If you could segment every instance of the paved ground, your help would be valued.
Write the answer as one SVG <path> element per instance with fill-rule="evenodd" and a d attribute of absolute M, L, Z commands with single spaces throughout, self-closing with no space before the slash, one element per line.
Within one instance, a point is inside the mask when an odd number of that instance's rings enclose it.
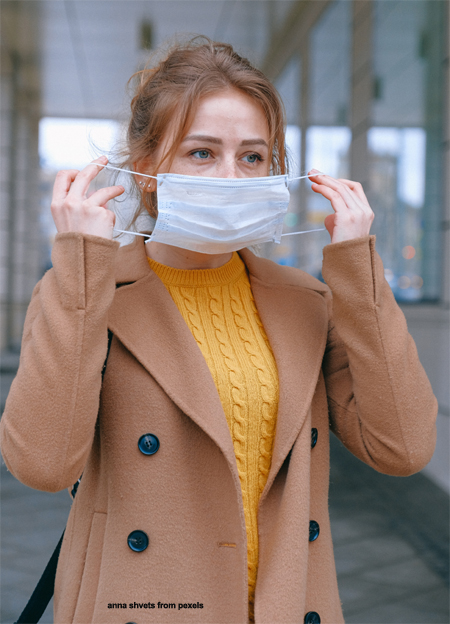
<path fill-rule="evenodd" d="M 331 435 L 332 453 L 330 496 L 330 512 L 340 593 L 346 624 L 449 624 L 449 496 L 420 473 L 406 479 L 381 475 L 359 462 Z M 2 624 L 12 624 L 18 617 L 42 572 L 65 526 L 72 501 L 67 491 L 52 494 L 36 491 L 24 486 L 11 476 L 2 461 L 0 469 L 2 505 L 1 512 L 1 603 L 0 620 Z M 42 624 L 52 623 L 52 602 L 41 620 Z"/>
<path fill-rule="evenodd" d="M 420 473 L 407 478 L 390 477 L 376 472 L 355 458 L 332 436 L 332 454 L 329 504 L 339 588 L 346 624 L 449 624 L 449 496 Z"/>

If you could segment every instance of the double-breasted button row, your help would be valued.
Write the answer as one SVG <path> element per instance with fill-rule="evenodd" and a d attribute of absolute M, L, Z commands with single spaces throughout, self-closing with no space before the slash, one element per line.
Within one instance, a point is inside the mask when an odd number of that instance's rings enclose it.
<path fill-rule="evenodd" d="M 320 528 L 319 524 L 315 520 L 311 520 L 309 524 L 309 541 L 311 542 L 315 541 L 318 537 L 320 532 Z M 318 613 L 314 611 L 310 611 L 304 615 L 304 624 L 321 624 L 321 619 Z M 312 449 L 316 446 L 318 438 L 318 432 L 317 428 L 311 428 L 311 447 Z"/>
<path fill-rule="evenodd" d="M 156 435 L 149 433 L 143 435 L 139 438 L 138 445 L 139 450 L 145 455 L 153 455 L 158 451 L 160 444 L 159 440 Z"/>
<path fill-rule="evenodd" d="M 127 542 L 130 549 L 136 552 L 142 552 L 147 548 L 149 544 L 149 540 L 148 536 L 144 531 L 138 530 L 134 530 L 128 535 Z"/>
<path fill-rule="evenodd" d="M 133 530 L 128 536 L 127 541 L 129 548 L 135 552 L 142 552 L 148 547 L 149 543 L 148 535 L 144 531 L 138 530 Z M 150 433 L 148 433 L 141 436 L 138 441 L 138 449 L 145 455 L 153 455 L 158 451 L 160 444 L 158 437 Z"/>

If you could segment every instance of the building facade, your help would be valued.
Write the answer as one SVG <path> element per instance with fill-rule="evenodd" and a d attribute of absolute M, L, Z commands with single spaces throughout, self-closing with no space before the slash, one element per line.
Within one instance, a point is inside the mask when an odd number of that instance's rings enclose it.
<path fill-rule="evenodd" d="M 438 441 L 435 456 L 424 472 L 448 491 L 449 455 L 450 161 L 449 144 L 449 0 L 282 0 L 162 2 L 107 1 L 58 3 L 41 0 L 4 0 L 1 4 L 2 51 L 1 60 L 0 143 L 2 162 L 0 184 L 0 339 L 2 351 L 19 351 L 23 322 L 32 289 L 48 266 L 49 243 L 48 224 L 50 175 L 40 172 L 39 147 L 39 120 L 45 116 L 124 120 L 124 85 L 131 74 L 140 67 L 151 49 L 177 32 L 199 32 L 229 42 L 255 62 L 275 83 L 285 102 L 293 174 L 299 175 L 314 167 L 334 176 L 361 181 L 375 214 L 373 229 L 389 283 L 402 308 L 439 402 Z M 297 266 L 321 278 L 322 249 L 329 239 L 328 232 L 315 232 L 307 235 L 286 237 L 281 245 L 266 246 L 264 253 L 277 262 Z M 292 202 L 285 223 L 286 231 L 320 228 L 330 209 L 326 201 L 311 192 L 305 180 L 291 184 Z"/>

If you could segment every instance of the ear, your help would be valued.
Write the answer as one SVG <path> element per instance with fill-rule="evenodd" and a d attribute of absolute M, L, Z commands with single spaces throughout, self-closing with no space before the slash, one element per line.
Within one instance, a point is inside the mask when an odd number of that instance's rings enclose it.
<path fill-rule="evenodd" d="M 142 192 L 145 192 L 150 193 L 156 191 L 157 185 L 157 180 L 150 178 L 142 176 L 137 175 L 135 177 L 138 184 L 139 188 Z"/>
<path fill-rule="evenodd" d="M 157 186 L 156 185 L 157 181 L 155 179 L 140 175 L 139 173 L 147 174 L 148 175 L 152 174 L 152 165 L 151 158 L 147 156 L 147 158 L 134 162 L 133 165 L 134 170 L 137 172 L 134 176 L 135 181 L 142 192 L 152 192 L 156 191 Z"/>

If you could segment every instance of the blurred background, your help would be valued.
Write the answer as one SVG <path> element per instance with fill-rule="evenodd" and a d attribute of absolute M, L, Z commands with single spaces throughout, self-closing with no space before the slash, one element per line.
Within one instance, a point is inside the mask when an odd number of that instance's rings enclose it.
<path fill-rule="evenodd" d="M 332 438 L 330 508 L 340 591 L 347 623 L 448 623 L 449 425 L 450 279 L 449 0 L 89 0 L 1 0 L 1 16 L 0 330 L 2 409 L 18 363 L 23 322 L 34 285 L 51 265 L 50 254 L 55 231 L 49 209 L 54 176 L 60 168 L 81 168 L 100 153 L 108 154 L 123 137 L 129 110 L 128 78 L 147 63 L 153 51 L 173 38 L 201 34 L 229 43 L 266 73 L 281 93 L 287 113 L 287 142 L 291 155 L 293 175 L 301 175 L 313 167 L 333 176 L 361 181 L 376 216 L 372 228 L 388 281 L 403 311 L 439 403 L 437 447 L 431 463 L 420 473 L 406 479 L 382 476 L 357 461 Z M 31 491 L 13 479 L 2 462 L 2 623 L 16 620 L 64 527 L 71 501 L 66 491 L 53 495 Z M 283 238 L 282 245 L 266 244 L 263 253 L 278 263 L 298 267 L 321 279 L 322 249 L 330 240 L 327 231 Z M 304 180 L 291 184 L 292 198 L 285 224 L 285 232 L 321 227 L 330 207 Z M 134 208 L 131 195 L 121 208 Z M 51 605 L 43 620 L 52 622 Z"/>

